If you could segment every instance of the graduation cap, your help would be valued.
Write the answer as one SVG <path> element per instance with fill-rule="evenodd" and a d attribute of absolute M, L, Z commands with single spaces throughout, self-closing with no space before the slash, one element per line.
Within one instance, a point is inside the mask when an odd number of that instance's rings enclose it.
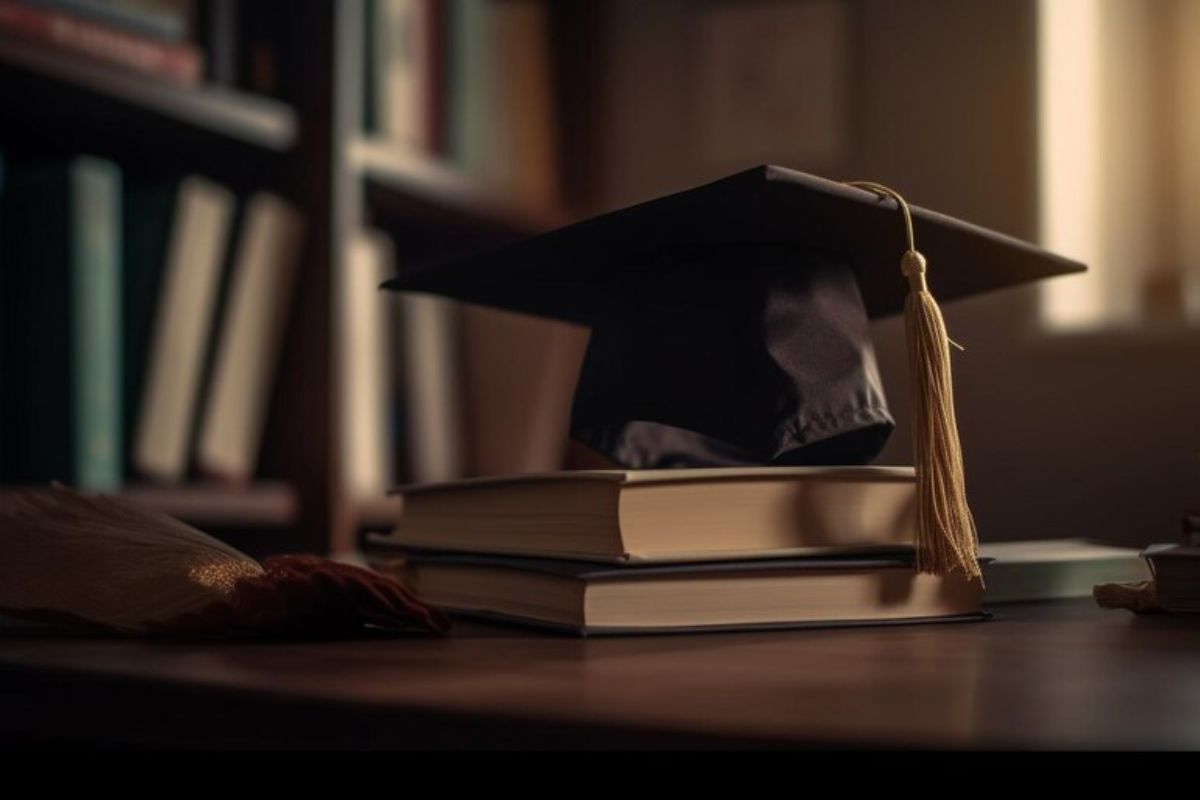
<path fill-rule="evenodd" d="M 977 577 L 975 526 L 966 503 L 961 455 L 953 408 L 948 336 L 934 297 L 953 298 L 1085 269 L 1025 242 L 905 203 L 894 191 L 875 183 L 841 184 L 777 166 L 761 166 L 693 189 L 616 211 L 498 249 L 407 272 L 385 284 L 386 288 L 439 294 L 469 302 L 580 323 L 592 328 L 572 410 L 572 436 L 629 468 L 750 464 L 862 464 L 877 456 L 894 425 L 886 405 L 870 338 L 869 319 L 904 310 L 911 367 L 914 459 L 919 483 L 917 569 L 943 574 L 957 567 Z M 936 267 L 928 271 L 916 242 Z"/>

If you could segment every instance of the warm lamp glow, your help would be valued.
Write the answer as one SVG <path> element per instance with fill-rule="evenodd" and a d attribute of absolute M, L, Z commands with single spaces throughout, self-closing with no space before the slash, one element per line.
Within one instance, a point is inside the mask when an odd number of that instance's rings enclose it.
<path fill-rule="evenodd" d="M 1043 289 L 1042 318 L 1049 327 L 1075 327 L 1097 322 L 1104 310 L 1102 290 L 1104 262 L 1102 257 L 1099 199 L 1102 195 L 1100 169 L 1100 0 L 1038 0 L 1039 109 L 1039 156 L 1040 240 L 1045 247 L 1089 264 L 1091 274 L 1049 282 Z"/>

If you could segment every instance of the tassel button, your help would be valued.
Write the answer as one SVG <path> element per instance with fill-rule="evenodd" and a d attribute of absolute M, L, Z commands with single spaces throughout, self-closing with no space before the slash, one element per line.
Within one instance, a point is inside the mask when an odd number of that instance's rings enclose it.
<path fill-rule="evenodd" d="M 901 265 L 901 272 L 908 278 L 911 290 L 919 292 L 928 290 L 925 276 L 926 272 L 926 260 L 920 252 L 910 249 L 903 254 Z"/>

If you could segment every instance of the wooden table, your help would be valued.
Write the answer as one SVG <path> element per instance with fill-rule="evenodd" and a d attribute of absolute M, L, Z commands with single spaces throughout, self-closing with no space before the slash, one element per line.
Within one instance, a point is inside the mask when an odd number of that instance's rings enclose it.
<path fill-rule="evenodd" d="M 463 623 L 446 639 L 371 636 L 353 641 L 222 645 L 156 644 L 97 638 L 58 638 L 24 628 L 0 628 L 0 739 L 15 741 L 254 747 L 615 747 L 848 745 L 1052 748 L 1200 748 L 1200 618 L 1140 617 L 1073 602 L 1003 607 L 992 622 L 910 627 L 614 638 L 581 640 L 498 626 Z"/>

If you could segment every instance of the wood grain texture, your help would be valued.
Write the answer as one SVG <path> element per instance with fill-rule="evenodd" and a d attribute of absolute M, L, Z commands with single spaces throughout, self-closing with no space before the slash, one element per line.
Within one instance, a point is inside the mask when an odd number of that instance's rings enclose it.
<path fill-rule="evenodd" d="M 1200 745 L 1200 620 L 1099 611 L 1090 601 L 1006 607 L 989 623 L 866 629 L 638 637 L 580 640 L 505 627 L 460 623 L 448 639 L 372 636 L 353 641 L 226 645 L 154 644 L 94 638 L 56 639 L 27 628 L 0 628 L 0 740 L 55 742 L 66 740 L 217 746 L 466 746 L 479 747 L 746 746 L 854 745 L 920 747 L 1115 748 L 1194 748 Z"/>

